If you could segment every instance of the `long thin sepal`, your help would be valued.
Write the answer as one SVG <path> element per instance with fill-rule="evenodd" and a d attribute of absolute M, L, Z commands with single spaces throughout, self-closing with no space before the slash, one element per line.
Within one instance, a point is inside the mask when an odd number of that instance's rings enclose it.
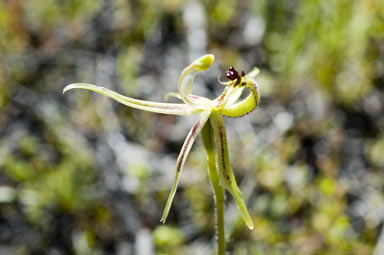
<path fill-rule="evenodd" d="M 192 128 L 189 132 L 185 140 L 177 160 L 176 167 L 176 171 L 173 184 L 161 219 L 161 222 L 165 223 L 167 217 L 174 197 L 176 192 L 177 187 L 179 180 L 180 174 L 182 170 L 187 157 L 197 136 L 200 132 L 209 118 L 210 114 L 210 111 L 205 111 L 200 114 L 198 120 L 194 124 Z"/>
<path fill-rule="evenodd" d="M 226 133 L 224 123 L 222 116 L 217 113 L 212 113 L 210 120 L 215 134 L 217 146 L 217 161 L 219 169 L 220 180 L 220 184 L 230 192 L 235 199 L 244 221 L 249 229 L 253 229 L 254 225 L 252 220 L 248 213 L 245 203 L 242 197 L 241 191 L 239 189 L 230 164 L 228 148 L 227 143 Z"/>
<path fill-rule="evenodd" d="M 69 90 L 74 89 L 83 89 L 90 90 L 109 97 L 127 106 L 134 108 L 157 113 L 176 115 L 190 115 L 198 113 L 202 111 L 202 109 L 197 107 L 193 107 L 185 104 L 165 103 L 153 102 L 135 99 L 127 97 L 115 92 L 103 87 L 99 87 L 91 84 L 82 83 L 73 84 L 69 85 L 64 88 L 63 93 Z"/>

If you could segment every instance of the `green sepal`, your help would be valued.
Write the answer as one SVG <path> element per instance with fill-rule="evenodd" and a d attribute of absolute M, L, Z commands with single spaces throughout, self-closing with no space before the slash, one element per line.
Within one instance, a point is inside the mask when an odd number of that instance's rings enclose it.
<path fill-rule="evenodd" d="M 240 190 L 238 186 L 230 164 L 228 147 L 227 143 L 226 132 L 223 119 L 221 115 L 217 113 L 212 113 L 210 118 L 210 122 L 214 131 L 216 139 L 217 151 L 217 163 L 219 170 L 219 177 L 220 179 L 219 184 L 229 191 L 233 197 L 234 197 L 243 219 L 249 229 L 253 229 L 254 225 L 252 220 L 248 212 L 243 198 Z"/>

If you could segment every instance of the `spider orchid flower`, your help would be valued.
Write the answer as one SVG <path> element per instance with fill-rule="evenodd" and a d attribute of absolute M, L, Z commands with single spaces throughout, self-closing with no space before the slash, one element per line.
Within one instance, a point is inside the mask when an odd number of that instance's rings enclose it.
<path fill-rule="evenodd" d="M 239 117 L 252 112 L 258 104 L 259 100 L 258 86 L 254 78 L 260 71 L 256 68 L 246 75 L 243 71 L 240 75 L 232 66 L 226 73 L 227 82 L 218 81 L 220 84 L 225 86 L 223 93 L 214 100 L 192 94 L 192 88 L 194 77 L 200 72 L 207 70 L 214 63 L 214 56 L 211 54 L 207 54 L 196 60 L 186 67 L 181 74 L 178 84 L 178 93 L 170 93 L 166 96 L 173 96 L 182 100 L 184 104 L 172 103 L 165 103 L 145 101 L 127 97 L 103 87 L 99 87 L 91 84 L 81 83 L 72 84 L 65 87 L 63 93 L 72 89 L 81 89 L 90 90 L 102 94 L 130 107 L 151 112 L 175 115 L 190 115 L 199 114 L 198 118 L 189 132 L 185 140 L 177 160 L 176 167 L 176 171 L 172 188 L 161 219 L 161 222 L 165 223 L 167 217 L 178 185 L 180 175 L 187 157 L 196 138 L 208 120 L 212 126 L 217 148 L 217 163 L 220 181 L 220 185 L 229 191 L 235 199 L 243 219 L 249 228 L 253 230 L 253 223 L 247 211 L 246 206 L 235 179 L 230 163 L 227 143 L 226 132 L 222 116 Z M 240 96 L 245 88 L 249 88 L 250 92 L 246 98 L 240 101 Z"/>

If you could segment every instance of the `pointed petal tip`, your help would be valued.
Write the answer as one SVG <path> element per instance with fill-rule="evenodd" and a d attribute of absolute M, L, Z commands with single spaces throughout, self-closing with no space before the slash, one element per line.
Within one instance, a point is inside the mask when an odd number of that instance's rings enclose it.
<path fill-rule="evenodd" d="M 162 216 L 160 220 L 160 222 L 164 224 L 165 223 L 169 213 L 173 198 L 169 198 L 163 212 Z M 172 192 L 171 193 L 172 195 Z"/>
<path fill-rule="evenodd" d="M 218 83 L 224 86 L 227 86 L 231 83 L 229 82 L 224 82 L 220 80 L 220 74 L 218 77 Z"/>
<path fill-rule="evenodd" d="M 82 83 L 72 83 L 74 84 L 70 84 L 66 86 L 63 90 L 63 94 L 67 92 L 69 90 L 77 88 L 79 85 L 82 85 Z"/>
<path fill-rule="evenodd" d="M 254 225 L 252 221 L 248 222 L 246 222 L 247 227 L 251 230 L 255 229 L 254 228 Z"/>
<path fill-rule="evenodd" d="M 246 76 L 253 78 L 254 78 L 260 73 L 260 69 L 256 67 L 254 67 L 251 72 L 249 72 Z"/>
<path fill-rule="evenodd" d="M 68 85 L 63 89 L 63 94 L 65 94 L 69 89 L 70 91 L 71 87 L 72 84 Z"/>
<path fill-rule="evenodd" d="M 178 99 L 182 100 L 182 98 L 179 93 L 171 92 L 167 93 L 164 95 L 164 101 L 168 101 L 170 97 L 174 97 Z"/>

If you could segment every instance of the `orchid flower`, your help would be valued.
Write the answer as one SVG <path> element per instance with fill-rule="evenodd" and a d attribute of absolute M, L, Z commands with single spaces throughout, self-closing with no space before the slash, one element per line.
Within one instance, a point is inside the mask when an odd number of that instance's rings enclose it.
<path fill-rule="evenodd" d="M 240 117 L 253 111 L 258 104 L 259 100 L 258 86 L 254 78 L 260 71 L 256 68 L 246 75 L 243 71 L 239 74 L 232 66 L 226 73 L 226 77 L 229 81 L 223 82 L 219 80 L 220 84 L 225 86 L 223 93 L 214 100 L 192 94 L 192 87 L 195 76 L 200 72 L 207 70 L 214 63 L 214 56 L 210 53 L 199 58 L 193 62 L 182 71 L 178 84 L 178 93 L 169 93 L 168 96 L 174 96 L 182 100 L 184 104 L 172 103 L 165 103 L 145 101 L 127 97 L 103 87 L 99 87 L 91 84 L 81 83 L 72 84 L 65 87 L 63 93 L 72 89 L 84 89 L 93 91 L 102 94 L 130 107 L 151 112 L 175 115 L 192 115 L 199 114 L 198 118 L 189 132 L 185 140 L 177 159 L 175 175 L 172 188 L 161 219 L 161 222 L 165 223 L 167 217 L 178 185 L 180 175 L 187 157 L 196 138 L 207 122 L 212 126 L 213 134 L 216 140 L 217 154 L 216 166 L 218 167 L 219 185 L 229 191 L 235 199 L 243 219 L 247 226 L 253 230 L 253 222 L 250 217 L 240 191 L 237 184 L 230 164 L 226 133 L 223 118 L 222 116 L 235 117 Z M 242 93 L 245 88 L 249 89 L 250 93 L 245 99 L 239 100 Z"/>

